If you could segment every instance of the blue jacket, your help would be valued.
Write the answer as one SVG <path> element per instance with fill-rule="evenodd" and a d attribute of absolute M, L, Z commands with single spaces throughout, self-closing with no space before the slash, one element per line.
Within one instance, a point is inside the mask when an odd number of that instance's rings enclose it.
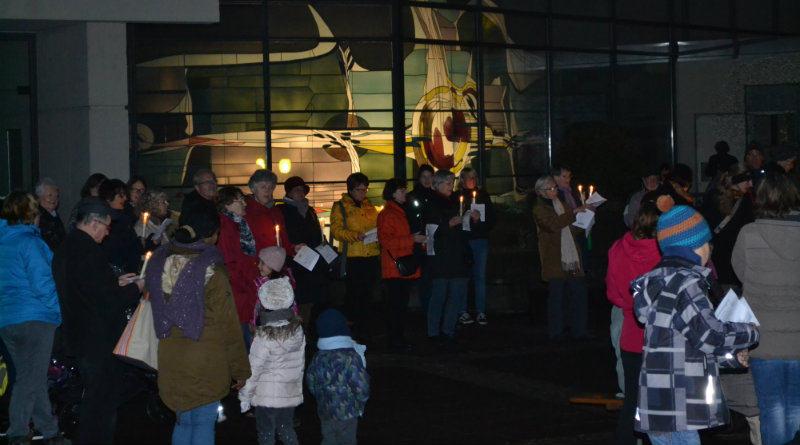
<path fill-rule="evenodd" d="M 306 373 L 306 382 L 310 391 L 317 401 L 317 407 L 319 418 L 323 420 L 346 420 L 359 417 L 363 414 L 365 405 L 369 397 L 369 377 L 359 355 L 354 349 L 321 350 L 316 353 Z"/>
<path fill-rule="evenodd" d="M 53 254 L 41 237 L 40 231 L 36 226 L 20 224 L 9 226 L 6 220 L 0 220 L 0 327 L 31 321 L 39 321 L 58 325 L 62 324 L 59 302 L 51 267 Z"/>

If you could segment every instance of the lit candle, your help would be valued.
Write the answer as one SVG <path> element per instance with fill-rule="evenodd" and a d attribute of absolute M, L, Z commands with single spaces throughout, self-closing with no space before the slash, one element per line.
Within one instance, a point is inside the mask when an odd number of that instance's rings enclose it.
<path fill-rule="evenodd" d="M 142 266 L 141 272 L 139 273 L 140 277 L 144 278 L 145 273 L 148 262 L 152 255 L 152 251 L 148 251 L 145 255 L 145 260 Z"/>
<path fill-rule="evenodd" d="M 585 203 L 585 200 L 584 195 L 582 189 L 582 185 L 578 185 L 578 189 L 581 200 L 582 205 L 586 204 Z"/>
<path fill-rule="evenodd" d="M 589 190 L 589 197 L 591 197 L 591 194 L 592 196 L 594 189 L 593 191 L 593 187 L 594 186 L 590 185 Z"/>
<path fill-rule="evenodd" d="M 464 208 L 464 198 L 462 194 L 460 197 L 459 195 L 460 207 L 459 216 L 463 216 Z"/>
<path fill-rule="evenodd" d="M 472 203 L 473 205 L 476 204 L 476 195 L 477 191 L 475 189 L 472 193 Z"/>
<path fill-rule="evenodd" d="M 142 217 L 142 236 L 144 239 L 145 235 L 146 225 L 149 217 L 149 213 L 147 212 L 143 212 Z"/>
<path fill-rule="evenodd" d="M 276 224 L 275 227 L 275 232 L 276 244 L 279 248 L 280 246 L 280 229 L 278 224 Z"/>

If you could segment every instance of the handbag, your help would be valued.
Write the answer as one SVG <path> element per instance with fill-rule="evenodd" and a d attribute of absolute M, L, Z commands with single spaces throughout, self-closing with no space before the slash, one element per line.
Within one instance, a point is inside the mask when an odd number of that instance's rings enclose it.
<path fill-rule="evenodd" d="M 128 322 L 121 336 L 112 353 L 137 366 L 154 370 L 158 370 L 158 339 L 155 332 L 152 309 L 148 295 L 141 299 L 135 311 Z"/>
<path fill-rule="evenodd" d="M 415 274 L 419 268 L 421 263 L 420 259 L 417 255 L 413 254 L 396 258 L 395 258 L 387 248 L 387 252 L 392 260 L 393 260 L 397 268 L 400 275 L 404 277 L 407 277 Z"/>

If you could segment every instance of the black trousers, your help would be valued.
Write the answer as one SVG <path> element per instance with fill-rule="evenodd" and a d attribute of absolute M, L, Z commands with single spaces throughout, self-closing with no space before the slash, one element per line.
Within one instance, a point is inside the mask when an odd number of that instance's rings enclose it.
<path fill-rule="evenodd" d="M 380 273 L 380 256 L 372 257 L 348 257 L 346 265 L 346 280 L 345 309 L 347 317 L 353 324 L 352 328 L 355 336 L 362 337 L 369 337 L 369 328 L 370 308 L 375 286 Z"/>
<path fill-rule="evenodd" d="M 638 402 L 639 382 L 639 378 L 642 362 L 642 354 L 621 350 L 621 357 L 623 366 L 625 390 L 624 398 L 617 425 L 615 436 L 615 443 L 620 444 L 637 444 L 637 437 L 645 437 L 634 431 L 635 417 L 635 412 Z"/>
<path fill-rule="evenodd" d="M 386 311 L 388 326 L 388 346 L 391 348 L 401 348 L 405 347 L 405 319 L 409 302 L 409 296 L 412 283 L 417 280 L 411 279 L 403 279 L 395 278 L 383 280 L 386 287 Z"/>
<path fill-rule="evenodd" d="M 77 437 L 73 443 L 80 444 L 114 443 L 117 419 L 117 412 L 121 403 L 123 380 L 126 365 L 110 353 L 112 346 L 107 353 L 91 352 L 78 358 L 79 372 L 84 391 L 79 408 L 77 431 Z"/>

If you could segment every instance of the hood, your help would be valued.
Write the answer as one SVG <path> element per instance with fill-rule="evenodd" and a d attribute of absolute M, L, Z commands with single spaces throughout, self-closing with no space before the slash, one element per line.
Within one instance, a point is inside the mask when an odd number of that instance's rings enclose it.
<path fill-rule="evenodd" d="M 673 279 L 675 274 L 680 271 L 686 275 L 687 279 L 705 282 L 711 272 L 709 268 L 697 265 L 688 260 L 677 257 L 665 257 L 653 270 L 636 278 L 631 282 L 632 292 L 634 299 L 634 311 L 637 319 L 644 325 L 647 321 L 647 315 L 656 298 L 667 285 L 669 281 Z M 688 284 L 684 282 L 681 286 Z"/>
<path fill-rule="evenodd" d="M 656 239 L 647 239 L 637 240 L 632 236 L 631 232 L 627 232 L 621 239 L 619 246 L 621 250 L 619 254 L 623 256 L 627 262 L 644 263 L 653 264 L 655 258 L 659 259 L 661 255 L 659 251 Z"/>
<path fill-rule="evenodd" d="M 763 219 L 759 219 L 754 223 L 756 230 L 775 254 L 782 259 L 795 262 L 800 259 L 800 249 L 797 248 L 800 243 L 800 221 L 793 220 Z"/>
<path fill-rule="evenodd" d="M 30 233 L 40 237 L 40 229 L 32 224 L 26 224 L 8 225 L 7 220 L 3 219 L 0 219 L 0 242 L 7 242 L 23 234 Z"/>

